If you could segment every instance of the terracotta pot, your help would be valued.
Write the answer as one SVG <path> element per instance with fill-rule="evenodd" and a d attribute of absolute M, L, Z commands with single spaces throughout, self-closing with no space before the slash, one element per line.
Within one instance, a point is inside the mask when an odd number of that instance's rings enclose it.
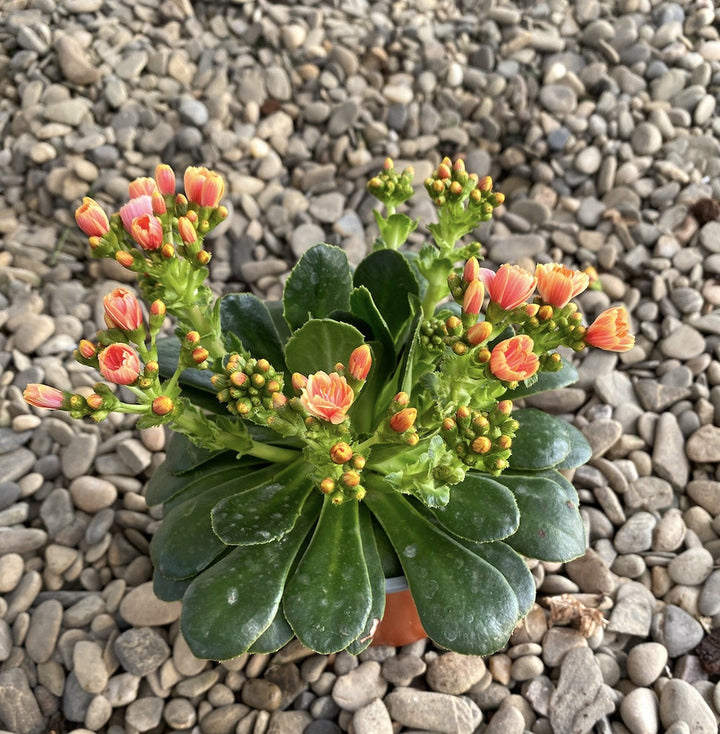
<path fill-rule="evenodd" d="M 423 628 L 413 599 L 407 585 L 405 577 L 397 577 L 386 580 L 386 603 L 384 616 L 377 627 L 371 645 L 376 646 L 382 645 L 401 646 L 426 638 L 427 634 Z"/>

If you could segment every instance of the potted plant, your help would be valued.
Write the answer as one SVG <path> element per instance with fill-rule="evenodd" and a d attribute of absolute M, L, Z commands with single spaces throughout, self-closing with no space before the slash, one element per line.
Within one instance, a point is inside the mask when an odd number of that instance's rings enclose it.
<path fill-rule="evenodd" d="M 112 411 L 139 414 L 138 427 L 168 424 L 174 432 L 166 458 L 147 485 L 147 502 L 164 505 L 164 518 L 151 543 L 155 592 L 162 600 L 182 599 L 181 632 L 199 658 L 228 659 L 246 651 L 273 652 L 294 637 L 318 653 L 359 652 L 370 643 L 385 606 L 385 579 L 404 575 L 426 634 L 438 644 L 461 653 L 485 655 L 501 648 L 534 601 L 535 585 L 523 557 L 563 562 L 583 554 L 586 544 L 576 491 L 562 472 L 586 461 L 591 452 L 581 433 L 569 423 L 538 410 L 512 406 L 516 399 L 572 383 L 578 375 L 556 348 L 628 350 L 633 344 L 625 309 L 612 307 L 587 328 L 572 299 L 589 285 L 588 275 L 554 263 L 538 265 L 534 274 L 507 263 L 494 272 L 478 265 L 479 244 L 460 242 L 504 200 L 489 178 L 467 173 L 461 160 L 444 159 L 424 186 L 436 206 L 437 222 L 427 225 L 433 239 L 416 252 L 399 250 L 418 223 L 396 209 L 413 194 L 411 169 L 397 172 L 389 159 L 367 189 L 385 205 L 375 215 L 380 233 L 370 254 L 352 271 L 343 250 L 322 243 L 308 250 L 289 275 L 281 302 L 265 302 L 248 292 L 214 299 L 205 282 L 210 254 L 203 246 L 204 236 L 227 215 L 222 177 L 204 168 L 187 168 L 183 194 L 177 194 L 175 173 L 166 165 L 130 185 L 130 200 L 110 220 L 96 202 L 85 198 L 75 217 L 96 257 L 111 257 L 138 274 L 138 286 L 149 306 L 146 321 L 136 295 L 119 287 L 104 298 L 107 329 L 80 343 L 75 358 L 96 368 L 106 380 L 88 394 L 71 394 L 43 385 L 28 385 L 24 398 L 34 406 L 68 410 L 74 417 L 101 420 Z M 174 316 L 176 338 L 158 338 L 167 314 Z M 120 400 L 116 385 L 135 395 L 135 404 Z"/>

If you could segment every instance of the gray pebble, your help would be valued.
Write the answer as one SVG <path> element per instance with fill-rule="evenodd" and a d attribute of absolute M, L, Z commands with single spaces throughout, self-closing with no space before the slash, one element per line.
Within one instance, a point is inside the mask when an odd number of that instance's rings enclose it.
<path fill-rule="evenodd" d="M 170 650 L 164 639 L 153 629 L 140 627 L 127 630 L 117 637 L 113 645 L 114 650 L 120 663 L 126 671 L 135 676 L 141 677 L 158 669 L 170 655 Z"/>
<path fill-rule="evenodd" d="M 696 689 L 688 682 L 677 679 L 672 679 L 665 684 L 660 693 L 660 716 L 662 724 L 667 730 L 673 723 L 682 721 L 688 724 L 693 734 L 716 734 L 717 728 L 716 720 L 711 708 Z"/>
<path fill-rule="evenodd" d="M 398 687 L 391 692 L 383 699 L 393 721 L 399 722 L 402 726 L 438 731 L 449 730 L 461 734 L 472 734 L 482 719 L 482 713 L 476 704 L 467 697 L 457 697 L 442 693 L 419 691 L 414 689 Z"/>
<path fill-rule="evenodd" d="M 668 604 L 665 609 L 663 627 L 662 626 L 663 641 L 670 657 L 675 658 L 680 656 L 695 648 L 704 635 L 704 631 L 700 623 L 681 608 L 672 604 Z"/>
<path fill-rule="evenodd" d="M 18 667 L 14 667 L 0 672 L 0 719 L 9 730 L 17 734 L 42 734 L 46 731 L 45 720 L 33 695 L 25 671 Z"/>

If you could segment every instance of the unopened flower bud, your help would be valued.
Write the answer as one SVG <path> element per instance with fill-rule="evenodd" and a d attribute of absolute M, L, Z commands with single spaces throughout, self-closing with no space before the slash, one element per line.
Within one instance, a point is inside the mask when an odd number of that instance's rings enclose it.
<path fill-rule="evenodd" d="M 456 335 L 462 327 L 462 321 L 456 316 L 451 316 L 446 320 L 445 325 L 449 333 Z"/>
<path fill-rule="evenodd" d="M 512 444 L 512 439 L 510 436 L 502 434 L 504 435 L 499 436 L 497 440 L 497 445 L 502 449 L 509 449 Z"/>
<path fill-rule="evenodd" d="M 419 436 L 415 433 L 411 433 L 405 439 L 407 444 L 412 447 L 413 446 L 417 445 L 419 441 Z"/>
<path fill-rule="evenodd" d="M 146 373 L 150 374 L 154 374 L 159 372 L 159 366 L 158 362 L 154 360 L 151 360 L 146 363 L 145 368 Z"/>
<path fill-rule="evenodd" d="M 456 342 L 452 347 L 453 352 L 457 355 L 460 356 L 464 355 L 467 351 L 467 346 L 462 342 Z"/>
<path fill-rule="evenodd" d="M 342 474 L 342 480 L 346 487 L 350 488 L 357 487 L 360 483 L 361 480 L 360 475 L 357 471 L 351 470 Z"/>
<path fill-rule="evenodd" d="M 480 267 L 477 258 L 473 256 L 467 260 L 463 270 L 463 279 L 467 284 L 478 279 L 480 274 Z"/>
<path fill-rule="evenodd" d="M 480 454 L 484 454 L 490 451 L 492 445 L 491 441 L 488 437 L 484 436 L 480 436 L 473 440 L 472 445 L 472 449 L 474 453 Z"/>
<path fill-rule="evenodd" d="M 471 413 L 470 409 L 466 406 L 459 406 L 456 412 L 456 418 L 460 420 L 466 419 L 470 417 Z"/>
<path fill-rule="evenodd" d="M 266 359 L 262 358 L 257 360 L 256 367 L 260 372 L 267 373 L 270 369 L 270 362 Z"/>
<path fill-rule="evenodd" d="M 285 395 L 280 392 L 272 392 L 272 401 L 273 409 L 278 410 L 285 407 L 288 403 L 288 399 Z"/>
<path fill-rule="evenodd" d="M 165 395 L 162 395 L 155 398 L 152 403 L 152 410 L 156 415 L 163 416 L 168 414 L 174 409 L 174 404 L 171 398 Z"/>
<path fill-rule="evenodd" d="M 540 307 L 539 304 L 532 303 L 534 304 L 527 304 L 525 308 L 525 312 L 528 317 L 532 318 L 537 316 Z"/>
<path fill-rule="evenodd" d="M 320 481 L 319 487 L 321 491 L 325 494 L 330 494 L 335 488 L 335 482 L 332 478 L 328 477 Z"/>
<path fill-rule="evenodd" d="M 366 458 L 359 454 L 354 454 L 352 458 L 352 466 L 357 470 L 361 470 L 365 467 L 366 463 Z"/>
<path fill-rule="evenodd" d="M 152 208 L 154 215 L 160 215 L 165 214 L 167 210 L 164 198 L 160 193 L 156 191 L 151 196 Z"/>
<path fill-rule="evenodd" d="M 211 253 L 205 250 L 202 250 L 197 254 L 196 258 L 199 264 L 204 266 L 208 264 L 212 258 Z"/>
<path fill-rule="evenodd" d="M 414 408 L 403 408 L 403 409 L 391 416 L 389 421 L 391 429 L 397 433 L 403 433 L 414 425 L 417 415 L 417 410 Z"/>
<path fill-rule="evenodd" d="M 164 316 L 166 313 L 166 307 L 163 301 L 156 299 L 150 306 L 150 313 L 155 316 Z"/>
<path fill-rule="evenodd" d="M 338 442 L 332 446 L 330 450 L 330 457 L 333 462 L 337 464 L 344 464 L 352 459 L 353 453 L 350 445 L 345 442 Z"/>
<path fill-rule="evenodd" d="M 197 239 L 197 234 L 195 228 L 189 218 L 186 216 L 178 218 L 178 231 L 182 240 L 186 244 L 194 243 Z"/>
<path fill-rule="evenodd" d="M 241 371 L 231 372 L 229 379 L 230 383 L 236 387 L 240 387 L 246 382 L 248 378 L 246 374 Z"/>
<path fill-rule="evenodd" d="M 537 316 L 540 320 L 547 321 L 553 317 L 553 310 L 552 306 L 548 305 L 544 305 L 538 308 Z"/>
<path fill-rule="evenodd" d="M 306 387 L 307 383 L 307 377 L 299 373 L 295 372 L 291 378 L 291 383 L 293 388 L 296 392 L 300 392 Z"/>
<path fill-rule="evenodd" d="M 491 323 L 487 321 L 480 321 L 473 325 L 467 330 L 466 335 L 467 340 L 471 345 L 476 346 L 486 341 L 491 335 L 493 328 Z"/>
<path fill-rule="evenodd" d="M 96 393 L 92 393 L 86 397 L 86 401 L 89 407 L 93 410 L 98 410 L 102 407 L 103 403 L 103 398 Z"/>
<path fill-rule="evenodd" d="M 512 411 L 513 405 L 512 401 L 508 400 L 504 400 L 498 402 L 496 407 L 499 412 L 505 415 L 509 415 Z"/>
<path fill-rule="evenodd" d="M 185 336 L 185 341 L 189 344 L 197 344 L 200 340 L 200 335 L 197 331 L 192 331 L 188 332 Z"/>
<path fill-rule="evenodd" d="M 450 417 L 445 417 L 442 422 L 442 426 L 443 430 L 448 431 L 452 430 L 456 427 L 456 423 L 454 419 Z"/>
<path fill-rule="evenodd" d="M 437 179 L 443 180 L 451 178 L 451 171 L 449 166 L 443 163 L 441 163 L 437 170 Z"/>
<path fill-rule="evenodd" d="M 489 349 L 484 348 L 479 350 L 476 356 L 477 361 L 482 364 L 488 363 L 491 357 L 491 353 Z"/>
<path fill-rule="evenodd" d="M 366 379 L 372 364 L 372 357 L 370 348 L 366 343 L 354 349 L 351 353 L 348 364 L 348 372 L 355 380 L 363 381 Z"/>
<path fill-rule="evenodd" d="M 169 243 L 164 243 L 160 249 L 160 252 L 163 258 L 169 259 L 173 257 L 175 253 L 175 249 L 173 245 Z"/>
<path fill-rule="evenodd" d="M 488 192 L 492 190 L 493 184 L 493 179 L 489 176 L 484 176 L 478 180 L 477 189 L 483 192 Z"/>
<path fill-rule="evenodd" d="M 115 258 L 117 262 L 125 268 L 129 268 L 133 265 L 134 261 L 132 254 L 126 251 L 119 251 L 115 253 Z"/>
<path fill-rule="evenodd" d="M 78 345 L 78 350 L 81 355 L 86 359 L 91 359 L 96 356 L 97 352 L 96 346 L 86 339 L 82 339 Z"/>
<path fill-rule="evenodd" d="M 155 181 L 160 194 L 165 195 L 170 195 L 175 193 L 176 178 L 173 170 L 168 164 L 160 164 L 156 167 L 155 174 Z"/>
<path fill-rule="evenodd" d="M 409 395 L 405 392 L 400 391 L 393 398 L 393 402 L 397 407 L 403 408 L 408 405 L 409 401 Z"/>
<path fill-rule="evenodd" d="M 208 350 L 203 347 L 198 347 L 193 350 L 191 354 L 193 361 L 199 364 L 203 363 L 209 358 L 209 354 Z"/>

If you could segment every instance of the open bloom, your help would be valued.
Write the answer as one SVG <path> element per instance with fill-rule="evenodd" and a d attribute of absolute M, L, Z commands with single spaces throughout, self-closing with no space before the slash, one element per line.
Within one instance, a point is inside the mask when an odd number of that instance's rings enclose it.
<path fill-rule="evenodd" d="M 141 366 L 139 357 L 133 348 L 125 344 L 115 343 L 107 347 L 98 354 L 99 370 L 105 379 L 119 385 L 129 385 L 136 381 L 140 374 Z"/>
<path fill-rule="evenodd" d="M 534 342 L 528 335 L 516 335 L 497 344 L 492 351 L 489 364 L 491 373 L 500 380 L 511 382 L 522 381 L 532 376 L 537 372 L 539 365 L 539 357 L 533 353 Z"/>
<path fill-rule="evenodd" d="M 634 346 L 635 338 L 629 331 L 629 317 L 626 309 L 621 306 L 611 308 L 601 313 L 587 329 L 585 336 L 586 343 L 604 350 L 620 352 L 628 351 Z"/>
<path fill-rule="evenodd" d="M 151 214 L 144 214 L 133 219 L 131 225 L 130 232 L 133 238 L 140 246 L 143 250 L 150 251 L 158 250 L 162 246 L 164 233 L 161 221 L 156 217 Z"/>
<path fill-rule="evenodd" d="M 133 293 L 123 288 L 117 288 L 103 297 L 103 304 L 106 323 L 109 328 L 117 328 L 129 332 L 134 331 L 142 325 L 142 314 L 139 302 Z"/>
<path fill-rule="evenodd" d="M 535 289 L 536 279 L 533 275 L 516 265 L 506 263 L 500 266 L 497 273 L 485 268 L 480 269 L 480 278 L 484 283 L 491 300 L 505 310 L 511 310 L 526 302 L 530 297 Z"/>
<path fill-rule="evenodd" d="M 372 357 L 370 348 L 367 344 L 363 344 L 351 353 L 348 364 L 348 372 L 355 380 L 364 380 L 366 379 L 372 364 Z"/>
<path fill-rule="evenodd" d="M 224 193 L 224 182 L 221 176 L 215 172 L 211 171 L 204 167 L 197 167 L 189 166 L 186 170 L 184 176 L 184 186 L 188 200 L 205 207 L 217 207 Z"/>
<path fill-rule="evenodd" d="M 27 385 L 23 392 L 23 396 L 26 402 L 36 407 L 50 409 L 58 409 L 62 408 L 65 398 L 64 394 L 61 390 L 42 384 L 32 383 Z"/>
<path fill-rule="evenodd" d="M 144 215 L 153 215 L 152 199 L 151 195 L 143 195 L 132 199 L 120 208 L 119 212 L 124 228 L 130 233 L 133 220 Z"/>
<path fill-rule="evenodd" d="M 352 389 L 344 377 L 334 373 L 329 374 L 319 371 L 308 376 L 306 385 L 302 389 L 300 399 L 302 406 L 314 417 L 336 424 L 342 423 L 353 401 L 354 394 Z"/>
<path fill-rule="evenodd" d="M 558 308 L 562 308 L 567 305 L 569 301 L 587 288 L 589 283 L 589 277 L 586 273 L 572 270 L 559 263 L 537 264 L 535 273 L 538 292 L 545 303 Z"/>
<path fill-rule="evenodd" d="M 89 197 L 84 197 L 82 205 L 75 211 L 75 218 L 78 225 L 85 234 L 91 237 L 95 236 L 101 237 L 109 232 L 110 227 L 108 218 L 104 211 L 96 201 Z"/>

